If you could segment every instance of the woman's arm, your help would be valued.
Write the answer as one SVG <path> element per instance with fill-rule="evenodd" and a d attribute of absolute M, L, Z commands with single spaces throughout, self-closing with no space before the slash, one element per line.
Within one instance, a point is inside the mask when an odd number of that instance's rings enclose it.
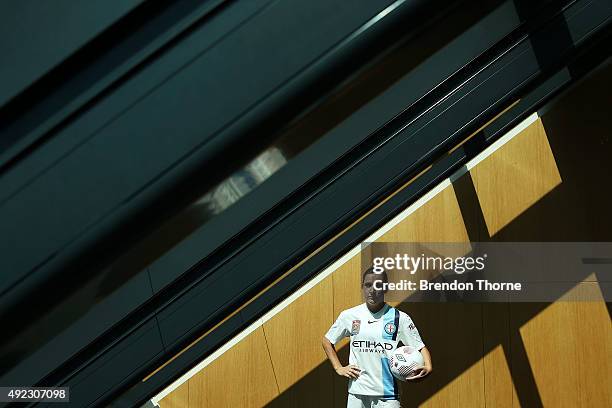
<path fill-rule="evenodd" d="M 341 362 L 340 362 L 333 344 L 324 336 L 322 338 L 322 345 L 324 350 L 334 369 L 338 375 L 346 377 L 355 379 L 359 376 L 360 372 L 359 368 L 357 366 L 353 365 L 342 366 Z"/>
<path fill-rule="evenodd" d="M 424 377 L 425 376 L 432 372 L 432 365 L 431 356 L 429 351 L 425 346 L 419 350 L 422 355 L 424 360 L 424 365 L 416 370 L 416 374 L 412 376 L 407 378 L 407 380 L 412 380 Z"/>
<path fill-rule="evenodd" d="M 424 360 L 424 367 L 427 371 L 425 375 L 429 374 L 432 370 L 432 366 L 431 355 L 429 351 L 426 347 L 423 347 L 420 351 L 423 356 Z"/>

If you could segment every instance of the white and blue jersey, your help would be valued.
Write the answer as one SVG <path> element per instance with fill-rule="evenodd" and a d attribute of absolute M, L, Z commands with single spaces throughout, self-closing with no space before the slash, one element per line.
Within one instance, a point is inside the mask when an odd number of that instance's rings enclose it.
<path fill-rule="evenodd" d="M 325 336 L 332 344 L 336 344 L 342 337 L 350 337 L 350 350 L 349 363 L 357 366 L 362 371 L 357 379 L 349 379 L 349 393 L 357 395 L 377 396 L 385 399 L 399 398 L 399 390 L 398 385 L 390 370 L 386 354 L 394 350 L 400 341 L 405 345 L 413 347 L 419 350 L 425 346 L 421 339 L 418 331 L 411 319 L 407 314 L 386 304 L 381 310 L 372 314 L 365 303 L 342 312 Z"/>

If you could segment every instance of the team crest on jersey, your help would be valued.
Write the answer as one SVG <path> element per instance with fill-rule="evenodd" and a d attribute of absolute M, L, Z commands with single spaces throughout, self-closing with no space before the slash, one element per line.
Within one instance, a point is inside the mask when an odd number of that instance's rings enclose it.
<path fill-rule="evenodd" d="M 394 323 L 387 323 L 386 325 L 385 323 L 384 329 L 387 334 L 391 335 L 396 332 L 396 327 Z"/>
<path fill-rule="evenodd" d="M 360 329 L 361 320 L 353 320 L 352 323 L 351 335 L 355 335 L 359 333 Z"/>

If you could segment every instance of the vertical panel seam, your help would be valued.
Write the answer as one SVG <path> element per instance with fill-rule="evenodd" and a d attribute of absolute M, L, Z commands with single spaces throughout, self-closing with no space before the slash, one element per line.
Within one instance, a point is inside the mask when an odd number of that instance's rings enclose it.
<path fill-rule="evenodd" d="M 271 355 L 267 338 L 264 325 L 262 324 L 261 326 L 264 337 L 264 339 L 266 346 L 266 350 L 267 350 L 272 369 L 274 378 L 275 378 L 275 383 L 277 387 L 277 390 L 278 394 L 277 398 L 281 396 L 279 395 L 281 394 L 277 376 L 275 371 L 274 364 L 274 360 L 273 360 Z"/>

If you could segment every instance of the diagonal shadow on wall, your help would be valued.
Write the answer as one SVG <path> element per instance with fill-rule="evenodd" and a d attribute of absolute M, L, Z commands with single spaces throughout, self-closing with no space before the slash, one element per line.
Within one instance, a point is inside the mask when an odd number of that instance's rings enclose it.
<path fill-rule="evenodd" d="M 523 241 L 557 242 L 562 241 L 612 241 L 612 214 L 609 210 L 612 192 L 606 186 L 612 173 L 612 145 L 610 138 L 612 119 L 608 112 L 609 96 L 605 90 L 612 89 L 612 65 L 608 63 L 553 104 L 542 119 L 562 182 L 496 233 L 493 237 L 489 237 L 474 185 L 470 176 L 457 179 L 453 184 L 470 240 L 477 241 L 489 240 L 502 242 Z M 433 355 L 435 370 L 429 377 L 418 383 L 404 384 L 402 392 L 402 407 L 419 406 L 475 366 L 485 356 L 498 347 L 502 346 L 513 384 L 521 406 L 543 406 L 519 329 L 550 305 L 550 303 L 524 303 L 512 306 L 502 303 L 406 303 L 399 308 L 409 310 Z M 269 403 L 268 407 L 289 407 L 312 406 L 315 400 L 318 406 L 341 407 L 346 405 L 346 381 L 335 375 L 328 362 L 323 362 Z M 334 383 L 333 398 L 321 404 L 316 384 L 329 381 Z M 596 272 L 599 281 L 610 281 L 609 264 Z M 348 346 L 338 350 L 341 361 L 348 361 Z M 565 287 L 559 288 L 558 298 L 574 287 L 574 283 L 568 283 Z"/>

